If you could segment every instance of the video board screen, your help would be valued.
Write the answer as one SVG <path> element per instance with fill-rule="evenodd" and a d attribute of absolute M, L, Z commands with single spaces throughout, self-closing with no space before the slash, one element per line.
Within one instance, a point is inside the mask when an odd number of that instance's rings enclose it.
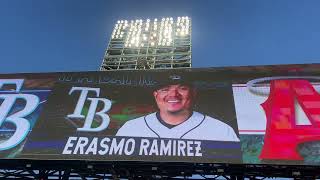
<path fill-rule="evenodd" d="M 319 77 L 316 70 L 319 65 L 284 65 L 282 66 L 265 66 L 175 70 L 140 71 L 51 73 L 0 75 L 0 157 L 4 159 L 69 160 L 114 161 L 184 162 L 204 163 L 259 164 L 281 164 L 318 165 L 319 139 L 318 123 L 320 119 Z"/>

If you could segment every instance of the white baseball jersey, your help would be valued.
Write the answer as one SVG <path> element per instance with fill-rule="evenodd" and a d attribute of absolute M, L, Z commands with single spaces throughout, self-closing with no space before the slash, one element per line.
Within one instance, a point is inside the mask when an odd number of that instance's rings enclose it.
<path fill-rule="evenodd" d="M 194 111 L 191 117 L 182 123 L 172 128 L 169 128 L 163 125 L 157 118 L 155 113 L 154 113 L 128 121 L 118 130 L 116 136 L 144 137 L 165 138 L 188 139 L 204 140 L 221 141 L 240 141 L 233 129 L 228 125 L 218 120 L 213 118 Z"/>

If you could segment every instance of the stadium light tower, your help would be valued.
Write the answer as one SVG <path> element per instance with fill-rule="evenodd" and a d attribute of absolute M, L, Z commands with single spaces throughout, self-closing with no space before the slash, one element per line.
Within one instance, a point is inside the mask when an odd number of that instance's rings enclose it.
<path fill-rule="evenodd" d="M 129 20 L 120 20 L 116 23 L 101 65 L 100 68 L 101 71 L 112 70 L 139 69 L 161 69 L 184 68 L 191 68 L 191 19 L 188 17 L 178 17 L 174 20 L 171 16 L 166 18 L 152 20 L 148 19 L 144 20 L 140 19 L 128 21 Z"/>

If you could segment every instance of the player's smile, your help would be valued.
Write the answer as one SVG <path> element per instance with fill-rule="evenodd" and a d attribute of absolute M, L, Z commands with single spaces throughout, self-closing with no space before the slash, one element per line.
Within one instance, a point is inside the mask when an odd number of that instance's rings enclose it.
<path fill-rule="evenodd" d="M 171 103 L 177 103 L 181 101 L 179 100 L 169 100 L 166 102 Z"/>
<path fill-rule="evenodd" d="M 172 99 L 165 101 L 169 104 L 167 105 L 173 107 L 171 109 L 175 107 L 176 106 L 182 105 L 181 104 L 182 101 L 177 99 L 173 99 L 171 100 Z"/>

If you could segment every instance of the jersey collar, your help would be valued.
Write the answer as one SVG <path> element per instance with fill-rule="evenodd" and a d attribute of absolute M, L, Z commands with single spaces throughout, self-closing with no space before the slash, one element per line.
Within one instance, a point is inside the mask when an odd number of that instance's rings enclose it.
<path fill-rule="evenodd" d="M 169 128 L 163 125 L 157 118 L 156 113 L 148 114 L 150 115 L 145 116 L 145 122 L 149 129 L 155 133 L 156 133 L 159 138 L 175 138 L 179 139 L 184 137 L 183 136 L 194 129 L 202 123 L 205 118 L 206 117 L 202 114 L 194 111 L 192 115 L 192 116 L 182 123 L 172 128 Z"/>

